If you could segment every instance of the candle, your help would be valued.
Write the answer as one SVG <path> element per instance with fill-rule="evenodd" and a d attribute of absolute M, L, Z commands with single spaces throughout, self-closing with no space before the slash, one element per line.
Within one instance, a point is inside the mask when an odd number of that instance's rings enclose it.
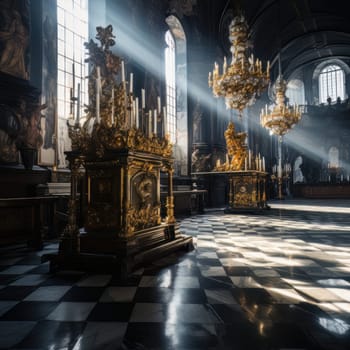
<path fill-rule="evenodd" d="M 72 67 L 72 86 L 73 84 L 72 89 L 72 96 L 74 99 L 75 95 L 75 66 L 73 62 Z"/>
<path fill-rule="evenodd" d="M 130 73 L 130 84 L 129 89 L 130 87 L 129 91 L 131 95 L 133 91 L 133 73 Z"/>
<path fill-rule="evenodd" d="M 145 109 L 145 89 L 141 89 L 141 108 L 144 109 Z"/>
<path fill-rule="evenodd" d="M 153 122 L 154 120 L 154 134 L 157 134 L 157 111 L 158 110 L 154 109 L 153 118 L 154 118 Z"/>
<path fill-rule="evenodd" d="M 249 150 L 248 153 L 248 166 L 250 170 L 251 168 L 251 150 Z"/>
<path fill-rule="evenodd" d="M 135 102 L 135 111 L 136 109 L 135 119 L 136 125 L 135 125 L 138 130 L 139 126 L 139 101 L 138 97 L 136 97 Z"/>
<path fill-rule="evenodd" d="M 164 105 L 163 110 L 163 121 L 164 133 L 164 137 L 167 133 L 167 119 L 166 108 Z"/>
<path fill-rule="evenodd" d="M 136 100 L 132 101 L 132 126 L 135 126 L 136 124 L 136 101 L 134 101 Z"/>
<path fill-rule="evenodd" d="M 247 171 L 247 157 L 245 157 L 245 159 L 244 170 Z"/>
<path fill-rule="evenodd" d="M 125 82 L 125 70 L 124 61 L 122 61 L 121 64 L 121 76 L 122 82 Z"/>
<path fill-rule="evenodd" d="M 77 88 L 77 107 L 76 120 L 76 124 L 79 124 L 80 118 L 80 83 L 78 83 Z"/>
<path fill-rule="evenodd" d="M 229 157 L 227 152 L 226 155 L 226 164 L 229 165 Z"/>
<path fill-rule="evenodd" d="M 73 90 L 74 89 L 70 88 L 70 102 L 71 100 L 70 105 L 70 117 L 73 118 L 73 107 L 74 109 L 73 104 Z"/>
<path fill-rule="evenodd" d="M 152 112 L 153 111 L 149 110 L 148 115 L 148 134 L 150 138 L 152 135 Z"/>
<path fill-rule="evenodd" d="M 161 100 L 159 95 L 157 98 L 157 99 L 158 114 L 162 113 L 161 112 Z"/>
<path fill-rule="evenodd" d="M 262 169 L 265 173 L 266 168 L 265 167 L 265 159 L 263 155 L 262 160 Z"/>
<path fill-rule="evenodd" d="M 111 118 L 111 121 L 113 125 L 114 123 L 114 86 L 112 89 L 112 93 L 111 97 L 112 103 Z"/>
<path fill-rule="evenodd" d="M 223 71 L 224 75 L 226 73 L 227 67 L 227 61 L 226 56 L 224 56 Z"/>
<path fill-rule="evenodd" d="M 100 88 L 101 90 L 100 83 L 101 78 L 100 75 L 100 68 L 98 65 L 96 69 L 97 74 L 96 83 L 96 119 L 99 124 L 100 120 Z"/>

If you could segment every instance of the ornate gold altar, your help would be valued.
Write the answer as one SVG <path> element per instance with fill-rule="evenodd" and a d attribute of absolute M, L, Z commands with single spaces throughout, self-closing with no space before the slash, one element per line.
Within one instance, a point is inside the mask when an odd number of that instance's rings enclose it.
<path fill-rule="evenodd" d="M 226 175 L 228 180 L 227 199 L 228 205 L 224 212 L 251 211 L 255 211 L 269 208 L 266 201 L 266 179 L 268 174 L 265 171 L 265 159 L 259 155 L 254 156 L 250 150 L 247 150 L 246 139 L 247 134 L 243 132 L 236 132 L 234 123 L 230 122 L 225 133 L 226 146 L 227 150 L 226 160 L 222 165 L 219 159 L 214 169 L 210 172 L 196 172 L 191 174 L 195 176 L 212 175 Z"/>
<path fill-rule="evenodd" d="M 113 54 L 109 47 L 115 44 L 111 26 L 104 28 L 98 27 L 96 38 L 101 42 L 100 47 L 91 40 L 86 46 L 89 51 L 89 61 L 92 68 L 89 78 L 89 103 L 85 122 L 81 127 L 78 113 L 73 122 L 68 124 L 69 134 L 72 141 L 72 151 L 67 153 L 71 171 L 71 198 L 69 204 L 69 221 L 61 239 L 59 254 L 48 257 L 51 262 L 51 269 L 68 268 L 111 271 L 125 275 L 140 265 L 180 248 L 192 249 L 192 238 L 180 234 L 174 215 L 174 204 L 172 184 L 173 165 L 172 148 L 166 129 L 166 111 L 160 108 L 159 97 L 157 109 L 146 111 L 144 93 L 143 89 L 141 108 L 133 92 L 133 74 L 126 82 L 124 63 L 121 59 Z M 162 220 L 160 206 L 160 172 L 168 173 L 168 194 L 166 200 L 166 217 Z M 83 189 L 81 194 L 83 227 L 79 228 L 77 222 L 78 203 L 77 198 L 77 186 L 79 178 L 83 179 Z M 160 120 L 164 128 L 156 129 Z M 73 96 L 73 103 L 80 99 Z"/>

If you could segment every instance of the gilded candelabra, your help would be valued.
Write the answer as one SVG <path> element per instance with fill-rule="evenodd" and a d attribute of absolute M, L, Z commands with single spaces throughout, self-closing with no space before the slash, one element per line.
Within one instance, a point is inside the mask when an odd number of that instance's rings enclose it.
<path fill-rule="evenodd" d="M 280 73 L 276 81 L 275 87 L 276 103 L 271 112 L 269 112 L 267 106 L 261 111 L 260 118 L 260 124 L 265 128 L 270 130 L 272 134 L 277 135 L 279 139 L 278 146 L 278 162 L 277 177 L 276 177 L 278 184 L 278 198 L 283 199 L 282 190 L 283 178 L 282 159 L 282 137 L 288 132 L 300 121 L 302 113 L 300 107 L 296 105 L 292 106 L 285 104 L 285 95 L 287 84 Z"/>
<path fill-rule="evenodd" d="M 301 108 L 296 105 L 290 106 L 285 103 L 285 95 L 287 84 L 281 74 L 278 77 L 275 85 L 276 103 L 271 112 L 270 113 L 267 107 L 261 111 L 260 118 L 260 123 L 264 128 L 268 129 L 275 135 L 282 136 L 285 134 L 299 122 L 301 118 Z"/>
<path fill-rule="evenodd" d="M 228 66 L 226 56 L 224 60 L 222 73 L 220 73 L 218 64 L 215 62 L 213 73 L 209 72 L 208 84 L 212 89 L 215 97 L 224 97 L 227 109 L 234 109 L 238 110 L 240 115 L 246 106 L 253 104 L 257 95 L 258 95 L 268 86 L 269 80 L 269 63 L 268 61 L 266 71 L 263 71 L 261 61 L 252 55 L 248 57 L 247 52 L 249 47 L 248 36 L 249 36 L 247 23 L 243 15 L 239 15 L 233 19 L 229 27 L 229 37 L 231 44 L 232 61 Z"/>
<path fill-rule="evenodd" d="M 166 107 L 161 108 L 159 96 L 157 109 L 145 111 L 145 91 L 142 89 L 142 99 L 140 107 L 138 97 L 135 98 L 133 91 L 133 76 L 131 72 L 129 82 L 125 78 L 125 72 L 124 63 L 118 56 L 114 55 L 110 49 L 115 43 L 111 24 L 105 28 L 97 27 L 97 33 L 96 37 L 100 42 L 100 46 L 92 40 L 85 44 L 90 56 L 85 60 L 90 63 L 92 68 L 88 81 L 89 104 L 86 108 L 86 121 L 81 125 L 78 117 L 73 124 L 68 123 L 68 130 L 72 145 L 72 150 L 81 152 L 89 155 L 93 154 L 101 158 L 107 150 L 118 150 L 127 149 L 155 154 L 166 157 L 172 157 L 172 147 L 166 127 Z M 158 120 L 162 120 L 163 130 L 157 130 Z M 119 81 L 115 77 L 119 75 Z"/>

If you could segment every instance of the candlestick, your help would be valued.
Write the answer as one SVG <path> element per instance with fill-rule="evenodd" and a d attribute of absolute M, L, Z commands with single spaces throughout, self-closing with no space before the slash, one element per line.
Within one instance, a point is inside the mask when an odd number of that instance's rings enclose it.
<path fill-rule="evenodd" d="M 124 84 L 125 81 L 125 70 L 124 61 L 122 61 L 121 64 L 121 79 Z"/>
<path fill-rule="evenodd" d="M 72 89 L 72 96 L 74 99 L 75 95 L 75 66 L 73 62 L 72 67 L 72 86 L 73 84 Z"/>
<path fill-rule="evenodd" d="M 133 73 L 130 73 L 130 82 L 129 91 L 132 95 L 133 89 Z"/>
<path fill-rule="evenodd" d="M 132 103 L 132 111 L 133 115 L 132 122 L 132 126 L 135 126 L 136 128 L 136 102 L 135 99 Z"/>
<path fill-rule="evenodd" d="M 144 109 L 145 109 L 145 89 L 141 89 L 141 99 L 142 97 L 141 102 L 141 108 Z"/>
<path fill-rule="evenodd" d="M 76 124 L 79 124 L 80 120 L 80 83 L 78 83 L 77 88 L 77 107 L 76 120 Z"/>
<path fill-rule="evenodd" d="M 138 97 L 136 97 L 135 102 L 135 108 L 136 112 L 135 119 L 136 125 L 135 125 L 138 130 L 139 126 L 139 101 Z"/>
<path fill-rule="evenodd" d="M 73 118 L 74 109 L 73 100 L 73 90 L 74 89 L 70 88 L 70 102 L 71 100 L 70 105 L 70 117 Z"/>
<path fill-rule="evenodd" d="M 167 128 L 168 130 L 167 121 L 167 117 L 166 108 L 164 105 L 163 110 L 163 122 L 164 132 L 164 136 L 168 133 Z"/>
<path fill-rule="evenodd" d="M 148 134 L 150 138 L 152 135 L 152 112 L 153 111 L 149 110 L 148 115 Z"/>
<path fill-rule="evenodd" d="M 97 77 L 96 80 L 96 119 L 99 124 L 100 121 L 100 83 L 101 79 L 100 74 L 100 68 L 98 65 L 96 68 Z"/>
<path fill-rule="evenodd" d="M 154 124 L 154 128 L 153 128 L 155 136 L 156 134 L 157 136 L 157 111 L 158 110 L 154 109 L 153 115 L 154 121 L 153 119 Z"/>
<path fill-rule="evenodd" d="M 161 101 L 160 96 L 157 97 L 157 102 L 158 112 L 160 115 L 161 111 Z"/>

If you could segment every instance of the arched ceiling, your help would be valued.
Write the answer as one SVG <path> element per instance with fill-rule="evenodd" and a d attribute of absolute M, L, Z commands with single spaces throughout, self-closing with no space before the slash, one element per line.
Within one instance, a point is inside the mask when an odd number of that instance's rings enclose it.
<path fill-rule="evenodd" d="M 280 51 L 283 74 L 287 77 L 305 65 L 318 62 L 323 59 L 333 57 L 350 60 L 350 0 L 344 0 L 241 0 L 238 5 L 242 8 L 251 30 L 251 39 L 254 46 L 254 52 L 261 59 L 270 60 L 273 66 L 277 69 L 277 56 Z M 239 2 L 234 0 L 231 5 Z"/>

